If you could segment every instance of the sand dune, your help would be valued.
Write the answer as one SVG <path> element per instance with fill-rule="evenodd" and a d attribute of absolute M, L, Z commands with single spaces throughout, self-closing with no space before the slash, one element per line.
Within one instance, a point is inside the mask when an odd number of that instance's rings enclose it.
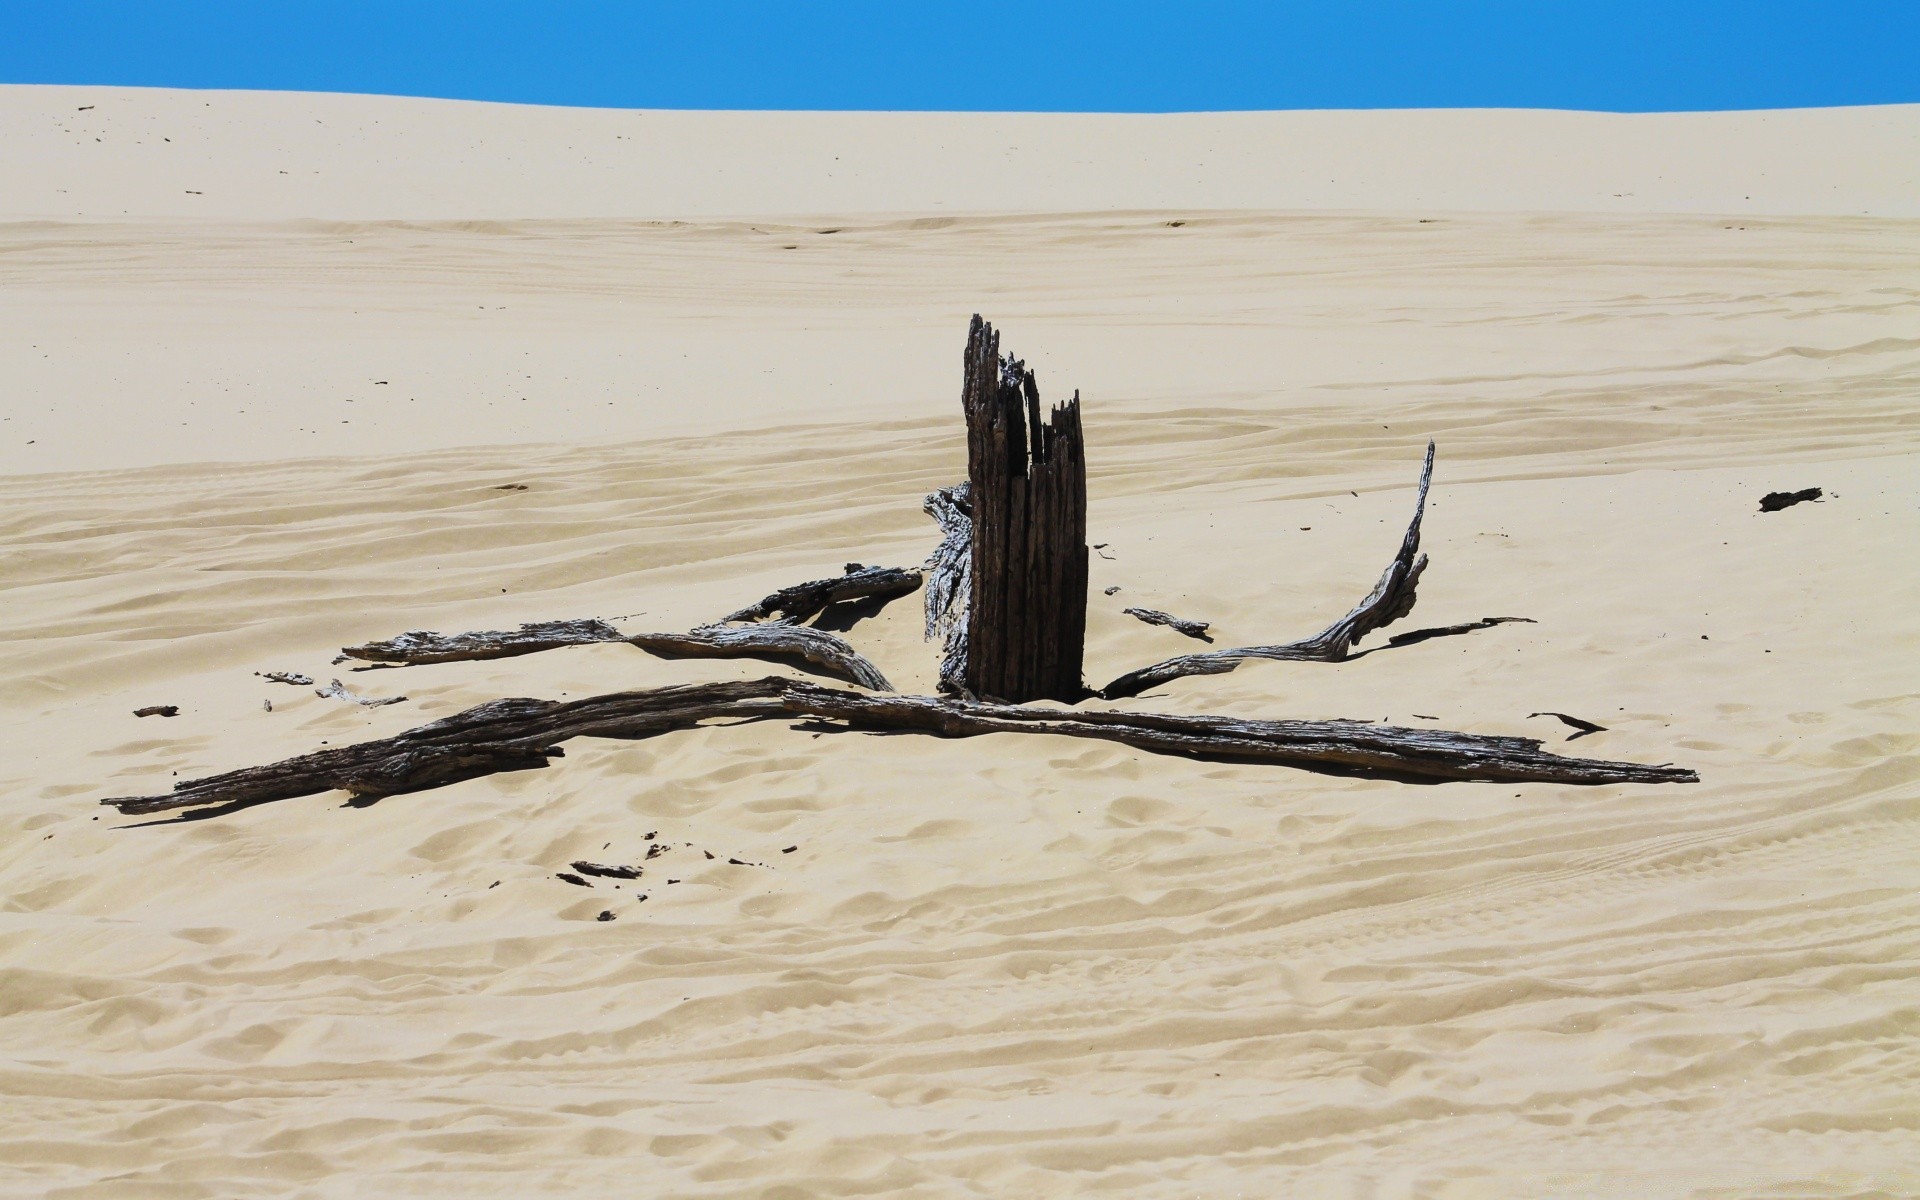
<path fill-rule="evenodd" d="M 422 191 L 362 142 L 306 143 L 315 164 L 372 182 L 300 212 L 255 191 L 198 221 L 159 203 L 107 221 L 87 206 L 141 196 L 139 172 L 47 163 L 87 204 L 44 209 L 12 174 L 0 181 L 0 471 L 0 738 L 0 1194 L 27 1196 L 1055 1196 L 1893 1196 L 1919 1193 L 1920 619 L 1910 598 L 1920 517 L 1920 224 L 1856 174 L 1848 203 L 1755 218 L 1698 192 L 1676 211 L 1599 212 L 1509 162 L 1497 168 L 1564 212 L 1408 211 L 1404 192 L 1314 203 L 1397 212 L 1297 212 L 1219 181 L 1205 212 L 1133 192 L 997 193 L 977 212 L 937 214 L 926 194 L 812 180 L 743 221 L 719 205 L 768 194 L 689 183 L 683 225 L 638 220 L 671 186 L 596 213 L 592 191 L 522 180 L 522 211 Z M 632 628 L 682 628 L 846 561 L 915 563 L 935 540 L 918 498 L 965 470 L 955 395 L 966 314 L 993 315 L 1051 393 L 1078 386 L 1087 404 L 1095 559 L 1087 673 L 1098 680 L 1193 644 L 1120 614 L 1135 603 L 1212 621 L 1224 645 L 1307 634 L 1358 598 L 1397 543 L 1425 438 L 1440 442 L 1417 627 L 1509 614 L 1537 620 L 1323 665 L 1266 663 L 1169 685 L 1130 706 L 1185 712 L 1368 718 L 1560 739 L 1551 709 L 1608 726 L 1568 749 L 1699 768 L 1691 788 L 1412 785 L 1147 756 L 1116 746 L 1023 737 L 947 742 L 756 725 L 570 746 L 555 766 L 349 809 L 326 797 L 131 829 L 96 799 L 403 728 L 500 695 L 561 696 L 774 671 L 751 663 L 666 662 L 622 646 L 346 676 L 355 689 L 408 702 L 366 711 L 256 677 L 271 669 L 331 678 L 336 647 L 401 631 L 601 614 Z M 402 124 L 456 158 L 470 139 L 629 117 L 295 96 Z M 904 690 L 933 685 L 914 597 L 847 633 Z M 1822 163 L 1821 122 L 1911 122 L 1895 112 L 1766 115 L 1795 164 Z M 641 881 L 584 890 L 554 878 L 574 858 L 629 862 L 664 844 Z M 157 124 L 200 102 L 234 120 L 241 97 L 119 92 Z M 1827 500 L 1761 516 L 1762 492 L 1816 485 Z M 1695 118 L 1734 152 L 1757 117 Z M 1558 114 L 1436 114 L 1462 124 L 1577 120 Z M 713 117 L 742 136 L 789 119 Z"/>

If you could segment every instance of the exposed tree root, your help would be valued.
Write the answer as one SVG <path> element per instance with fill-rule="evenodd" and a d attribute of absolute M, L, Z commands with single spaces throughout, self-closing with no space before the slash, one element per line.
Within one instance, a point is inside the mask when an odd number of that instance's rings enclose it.
<path fill-rule="evenodd" d="M 1342 618 L 1309 639 L 1279 645 L 1240 647 L 1178 657 L 1129 672 L 1110 682 L 1099 694 L 1110 699 L 1131 697 L 1175 678 L 1231 672 L 1245 659 L 1333 662 L 1345 661 L 1357 640 L 1405 616 L 1415 604 L 1418 581 L 1427 564 L 1427 557 L 1419 551 L 1421 525 L 1434 466 L 1435 446 L 1429 441 L 1418 489 L 1415 512 L 1398 552 L 1370 594 Z"/>
<path fill-rule="evenodd" d="M 1542 751 L 1538 740 L 1332 721 L 1272 721 L 1123 712 L 1087 712 L 1040 706 L 988 704 L 932 697 L 872 695 L 779 678 L 649 689 L 563 702 L 521 698 L 494 701 L 389 738 L 325 750 L 276 763 L 178 783 L 168 794 L 102 800 L 127 815 L 206 807 L 234 808 L 338 789 L 364 799 L 417 791 L 500 772 L 536 768 L 563 754 L 557 743 L 578 737 L 640 738 L 717 719 L 746 720 L 785 716 L 844 722 L 853 727 L 964 736 L 997 733 L 1052 734 L 1114 741 L 1152 752 L 1437 779 L 1552 782 L 1574 784 L 1694 782 L 1698 775 L 1685 768 L 1569 758 Z"/>

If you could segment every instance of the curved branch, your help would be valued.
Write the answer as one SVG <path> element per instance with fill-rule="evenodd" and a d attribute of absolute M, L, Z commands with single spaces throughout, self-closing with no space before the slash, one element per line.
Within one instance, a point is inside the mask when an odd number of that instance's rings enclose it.
<path fill-rule="evenodd" d="M 908 568 L 873 567 L 851 562 L 841 577 L 803 582 L 774 592 L 755 604 L 723 617 L 724 622 L 756 621 L 775 617 L 794 624 L 808 620 L 835 603 L 868 600 L 886 601 L 910 593 L 922 584 L 921 571 Z"/>
<path fill-rule="evenodd" d="M 647 650 L 669 656 L 799 658 L 836 678 L 880 691 L 893 691 L 892 685 L 873 663 L 858 653 L 845 640 L 823 630 L 778 621 L 759 624 L 701 626 L 685 633 L 648 633 L 626 636 L 623 640 Z"/>
<path fill-rule="evenodd" d="M 1429 560 L 1419 551 L 1421 527 L 1434 464 L 1436 446 L 1430 439 L 1418 487 L 1415 512 L 1398 551 L 1370 593 L 1346 615 L 1314 636 L 1287 644 L 1233 648 L 1173 658 L 1124 674 L 1107 685 L 1099 694 L 1110 699 L 1132 697 L 1162 683 L 1181 677 L 1228 673 L 1245 660 L 1254 658 L 1285 661 L 1339 662 L 1347 658 L 1353 645 L 1366 635 L 1407 615 L 1415 604 L 1418 581 Z"/>

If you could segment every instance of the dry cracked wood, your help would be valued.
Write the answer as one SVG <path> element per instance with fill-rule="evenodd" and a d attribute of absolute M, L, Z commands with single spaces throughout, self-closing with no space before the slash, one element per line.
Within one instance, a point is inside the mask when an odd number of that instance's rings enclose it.
<path fill-rule="evenodd" d="M 375 663 L 413 665 L 511 657 L 560 647 L 621 641 L 626 637 L 607 622 L 597 619 L 578 619 L 527 623 L 512 631 L 480 631 L 448 635 L 422 630 L 409 631 L 389 640 L 342 648 L 341 654 L 346 657 Z"/>
<path fill-rule="evenodd" d="M 955 695 L 964 691 L 967 650 L 968 605 L 971 593 L 972 533 L 970 485 L 965 481 L 928 494 L 922 508 L 938 523 L 944 538 L 925 565 L 927 588 L 925 599 L 925 637 L 930 640 L 939 635 L 943 640 L 939 677 L 941 690 Z"/>
<path fill-rule="evenodd" d="M 1044 419 L 1036 379 L 1020 360 L 1001 354 L 999 334 L 976 314 L 971 321 L 965 357 L 962 405 L 967 424 L 972 537 L 965 687 L 970 694 L 1022 701 L 1045 699 L 1073 702 L 1087 695 L 1082 676 L 1087 601 L 1086 468 L 1079 396 L 1053 406 Z"/>
<path fill-rule="evenodd" d="M 1287 644 L 1233 648 L 1177 657 L 1124 674 L 1107 685 L 1100 694 L 1110 699 L 1130 697 L 1178 677 L 1228 673 L 1247 659 L 1336 662 L 1345 660 L 1356 641 L 1406 615 L 1415 603 L 1418 581 L 1427 564 L 1427 557 L 1419 551 L 1421 525 L 1434 466 L 1435 446 L 1430 440 L 1418 488 L 1415 512 L 1399 549 L 1371 593 L 1342 618 L 1310 638 Z"/>
<path fill-rule="evenodd" d="M 999 733 L 1049 734 L 1114 741 L 1151 752 L 1436 779 L 1551 782 L 1574 784 L 1697 782 L 1690 769 L 1563 757 L 1541 750 L 1539 740 L 1329 721 L 1273 721 L 977 703 L 932 697 L 872 695 L 777 678 L 649 689 L 565 702 L 520 698 L 494 701 L 395 736 L 176 784 L 168 794 L 102 800 L 128 816 L 192 808 L 233 808 L 340 789 L 363 799 L 413 792 L 499 772 L 542 767 L 563 753 L 557 743 L 578 737 L 641 738 L 718 719 L 749 720 L 788 716 L 843 722 L 857 728 L 965 736 Z"/>
<path fill-rule="evenodd" d="M 786 711 L 779 699 L 789 681 L 771 678 L 753 681 L 679 686 L 608 695 L 569 702 L 519 698 L 493 701 L 389 738 L 322 750 L 277 763 L 178 783 L 169 794 L 103 801 L 131 815 L 205 806 L 243 806 L 339 789 L 360 797 L 375 797 L 421 790 L 494 773 L 540 767 L 561 753 L 556 743 L 582 736 L 633 738 L 691 726 L 707 719 L 780 715 Z"/>
<path fill-rule="evenodd" d="M 836 678 L 877 690 L 891 691 L 893 687 L 874 664 L 854 650 L 846 641 L 827 631 L 778 621 L 759 624 L 702 626 L 685 633 L 642 633 L 622 639 L 649 651 L 668 656 L 703 657 L 754 657 L 804 660 Z"/>
<path fill-rule="evenodd" d="M 1698 774 L 1687 768 L 1568 758 L 1542 750 L 1539 739 L 1472 734 L 1342 721 L 1266 720 L 1111 711 L 1088 711 L 1031 705 L 1008 705 L 903 695 L 866 695 L 794 682 L 785 692 L 784 701 L 792 712 L 883 730 L 917 729 L 952 737 L 999 732 L 1042 732 L 1115 741 L 1159 753 L 1223 757 L 1284 765 L 1333 767 L 1411 777 L 1512 782 L 1607 783 L 1697 782 Z"/>
<path fill-rule="evenodd" d="M 1168 627 L 1185 636 L 1199 640 L 1211 642 L 1211 637 L 1207 634 L 1211 623 L 1179 618 L 1161 611 L 1137 607 L 1130 607 L 1123 610 L 1124 614 L 1132 616 L 1146 624 Z"/>
<path fill-rule="evenodd" d="M 724 617 L 724 622 L 757 621 L 777 617 L 789 623 L 803 622 L 819 614 L 833 604 L 863 601 L 885 601 L 910 593 L 922 584 L 922 572 L 908 568 L 873 567 L 851 562 L 841 577 L 805 582 L 781 589 L 758 602 Z"/>
<path fill-rule="evenodd" d="M 406 665 L 508 657 L 567 646 L 624 642 L 664 655 L 690 657 L 764 657 L 776 661 L 805 660 L 834 677 L 868 687 L 889 690 L 891 686 L 879 670 L 842 639 L 829 632 L 795 625 L 783 620 L 754 625 L 710 625 L 682 633 L 624 634 L 603 620 L 585 619 L 527 624 L 514 631 L 483 631 L 451 635 L 413 630 L 391 640 L 343 649 L 345 655 L 383 664 Z M 918 586 L 918 572 L 912 572 L 914 586 Z"/>

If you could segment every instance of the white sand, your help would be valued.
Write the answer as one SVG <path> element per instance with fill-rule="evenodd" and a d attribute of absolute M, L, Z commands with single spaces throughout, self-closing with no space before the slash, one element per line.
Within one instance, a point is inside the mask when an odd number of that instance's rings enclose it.
<path fill-rule="evenodd" d="M 28 1196 L 1823 1196 L 1920 1192 L 1920 617 L 1912 598 L 1920 509 L 1920 108 L 1655 118 L 1528 113 L 1304 114 L 1155 118 L 617 114 L 364 98 L 0 88 L 0 739 L 0 1194 Z M 914 563 L 933 541 L 918 497 L 965 469 L 955 397 L 965 317 L 982 310 L 1039 369 L 1044 393 L 1085 396 L 1097 542 L 1087 675 L 1096 682 L 1193 644 L 1120 615 L 1132 603 L 1214 621 L 1223 645 L 1313 631 L 1366 589 L 1396 543 L 1425 437 L 1441 443 L 1417 628 L 1510 613 L 1539 620 L 1327 665 L 1269 664 L 1166 686 L 1133 708 L 1368 718 L 1560 739 L 1550 708 L 1610 726 L 1567 751 L 1697 766 L 1693 788 L 1419 786 L 1161 758 L 1081 741 L 815 736 L 777 724 L 572 745 L 554 767 L 351 808 L 318 796 L 197 822 L 128 829 L 95 799 L 400 729 L 502 694 L 556 696 L 777 671 L 750 663 L 663 662 L 622 646 L 347 677 L 409 703 L 365 712 L 253 676 L 277 668 L 330 677 L 336 646 L 398 632 L 596 614 L 678 629 L 846 561 Z M 907 690 L 932 685 L 914 597 L 848 635 Z M 552 878 L 571 858 L 636 859 L 650 830 L 675 846 L 636 888 L 580 890 Z M 1832 498 L 1762 517 L 1760 493 L 1816 485 Z"/>

